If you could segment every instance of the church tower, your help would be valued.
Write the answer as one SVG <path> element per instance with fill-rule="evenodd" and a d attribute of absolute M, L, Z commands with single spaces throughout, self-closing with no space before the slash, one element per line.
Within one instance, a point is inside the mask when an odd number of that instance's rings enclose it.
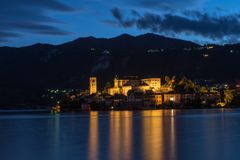
<path fill-rule="evenodd" d="M 89 86 L 90 84 L 89 89 L 90 95 L 93 94 L 97 93 L 97 78 L 95 77 L 90 77 L 90 82 Z"/>

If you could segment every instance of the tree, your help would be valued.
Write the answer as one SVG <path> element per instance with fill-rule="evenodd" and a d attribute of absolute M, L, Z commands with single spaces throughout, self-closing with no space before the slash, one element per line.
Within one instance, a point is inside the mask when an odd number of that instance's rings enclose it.
<path fill-rule="evenodd" d="M 224 90 L 222 99 L 224 100 L 222 101 L 221 101 L 218 103 L 216 104 L 219 106 L 224 107 L 230 104 L 231 104 L 232 100 L 233 102 L 234 96 L 234 90 L 230 89 L 225 89 L 227 90 Z"/>
<path fill-rule="evenodd" d="M 171 87 L 172 88 L 174 84 L 175 80 L 176 77 L 174 75 L 171 79 L 169 76 L 165 76 L 165 84 L 162 86 L 167 87 Z"/>
<path fill-rule="evenodd" d="M 201 88 L 200 86 L 199 92 L 203 94 L 210 92 L 209 91 L 207 87 L 202 86 Z"/>
<path fill-rule="evenodd" d="M 199 86 L 195 85 L 195 84 L 192 80 L 188 79 L 184 76 L 185 77 L 182 77 L 180 81 L 178 83 L 178 87 L 185 92 L 197 92 L 199 90 Z"/>
<path fill-rule="evenodd" d="M 218 93 L 217 88 L 215 87 L 210 87 L 209 90 L 210 93 Z"/>
<path fill-rule="evenodd" d="M 111 86 L 111 84 L 112 83 L 108 82 L 105 84 L 104 91 L 102 92 L 107 93 L 108 88 L 112 87 Z"/>

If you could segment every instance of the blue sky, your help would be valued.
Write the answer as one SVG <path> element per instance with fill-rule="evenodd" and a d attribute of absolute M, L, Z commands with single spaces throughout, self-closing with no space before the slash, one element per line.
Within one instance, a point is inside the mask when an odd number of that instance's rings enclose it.
<path fill-rule="evenodd" d="M 143 34 L 149 32 L 156 33 L 162 35 L 184 39 L 202 43 L 238 43 L 240 39 L 238 38 L 240 34 L 240 22 L 238 17 L 240 16 L 240 8 L 238 0 L 220 1 L 222 0 L 107 0 L 43 0 L 39 1 L 27 0 L 0 0 L 0 46 L 24 46 L 33 44 L 38 42 L 43 43 L 59 44 L 81 37 L 91 36 L 100 37 L 113 37 L 125 33 L 136 35 Z"/>

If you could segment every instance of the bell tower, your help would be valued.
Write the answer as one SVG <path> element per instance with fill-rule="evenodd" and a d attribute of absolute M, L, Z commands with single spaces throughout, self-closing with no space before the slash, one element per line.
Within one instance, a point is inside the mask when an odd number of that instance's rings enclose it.
<path fill-rule="evenodd" d="M 90 77 L 89 90 L 90 95 L 93 94 L 97 93 L 97 78 L 95 77 Z"/>

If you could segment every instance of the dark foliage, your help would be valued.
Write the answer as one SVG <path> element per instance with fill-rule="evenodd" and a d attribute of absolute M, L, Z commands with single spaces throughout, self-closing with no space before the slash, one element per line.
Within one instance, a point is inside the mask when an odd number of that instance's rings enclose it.
<path fill-rule="evenodd" d="M 201 46 L 192 42 L 168 38 L 152 34 L 147 34 L 135 37 L 125 34 L 114 38 L 108 39 L 90 37 L 84 38 L 80 38 L 71 42 L 60 45 L 36 44 L 31 46 L 18 48 L 0 47 L 0 72 L 1 78 L 0 83 L 1 95 L 8 96 L 10 100 L 14 100 L 16 95 L 22 94 L 12 90 L 24 90 L 29 89 L 29 94 L 35 91 L 39 93 L 45 89 L 50 88 L 88 88 L 88 78 L 92 75 L 98 76 L 99 87 L 103 88 L 107 81 L 112 82 L 114 75 L 126 75 L 153 76 L 158 76 L 162 77 L 166 75 L 185 75 L 191 79 L 200 78 L 212 79 L 220 81 L 239 79 L 240 75 L 238 64 L 240 59 L 240 45 L 234 45 L 216 46 L 212 49 L 200 48 Z M 208 57 L 202 55 L 207 53 Z"/>

